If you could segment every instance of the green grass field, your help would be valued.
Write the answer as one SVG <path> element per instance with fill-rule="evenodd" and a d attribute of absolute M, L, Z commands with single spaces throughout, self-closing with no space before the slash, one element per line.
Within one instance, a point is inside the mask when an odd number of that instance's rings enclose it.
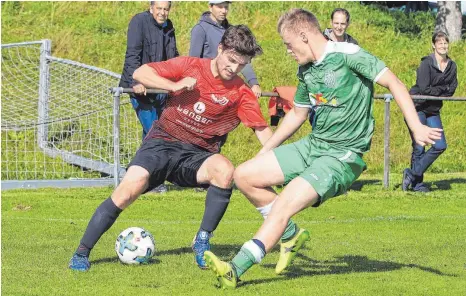
<path fill-rule="evenodd" d="M 259 266 L 255 266 L 245 274 L 237 291 L 225 294 L 247 295 L 466 295 L 466 174 L 426 175 L 433 190 L 430 194 L 413 194 L 401 192 L 396 183 L 388 190 L 382 189 L 379 175 L 364 175 L 347 194 L 330 201 L 316 209 L 308 209 L 295 217 L 299 225 L 311 231 L 312 240 L 298 256 L 289 272 L 283 276 L 274 275 L 274 265 L 278 257 L 277 249 L 269 254 Z M 203 193 L 197 193 L 192 190 L 172 191 L 162 195 L 151 194 L 145 195 L 122 214 L 114 225 L 97 244 L 91 256 L 92 267 L 88 273 L 72 272 L 66 268 L 93 211 L 111 192 L 111 188 L 61 190 L 53 189 L 8 191 L 2 193 L 2 295 L 219 295 L 220 291 L 215 286 L 216 281 L 211 271 L 201 271 L 195 266 L 189 245 L 199 226 L 205 198 Z M 213 239 L 213 251 L 225 258 L 231 258 L 244 242 L 250 239 L 263 219 L 239 192 L 235 191 L 229 208 Z M 114 250 L 115 240 L 120 231 L 131 226 L 139 226 L 150 230 L 156 238 L 157 251 L 154 263 L 144 266 L 127 266 L 120 264 Z M 400 180 L 400 175 L 392 175 L 393 180 Z"/>
<path fill-rule="evenodd" d="M 299 255 L 290 271 L 283 276 L 276 276 L 273 271 L 278 255 L 277 249 L 245 275 L 238 289 L 224 294 L 254 295 L 466 295 L 466 110 L 464 102 L 446 102 L 441 112 L 449 148 L 429 170 L 426 180 L 434 190 L 427 195 L 401 192 L 399 187 L 400 174 L 391 174 L 392 188 L 382 189 L 383 149 L 383 104 L 378 100 L 374 107 L 376 127 L 371 151 L 364 156 L 369 168 L 348 194 L 330 201 L 317 209 L 309 209 L 295 217 L 299 225 L 311 231 L 312 240 Z M 93 251 L 91 258 L 92 268 L 87 274 L 69 271 L 67 265 L 96 207 L 111 194 L 112 188 L 67 189 L 18 190 L 2 192 L 1 295 L 218 295 L 224 293 L 215 288 L 215 278 L 211 272 L 200 270 L 195 266 L 190 244 L 202 217 L 205 195 L 192 190 L 172 191 L 162 195 L 149 194 L 142 197 L 119 217 L 116 223 L 102 238 Z M 296 64 L 289 58 L 276 30 L 276 21 L 281 13 L 292 7 L 302 7 L 315 13 L 325 28 L 332 8 L 343 7 L 351 11 L 352 23 L 348 32 L 356 38 L 362 46 L 385 61 L 409 88 L 415 81 L 415 72 L 421 57 L 431 52 L 430 39 L 436 18 L 426 12 L 408 16 L 350 2 L 263 2 L 234 2 L 229 17 L 231 24 L 247 24 L 256 35 L 265 53 L 253 63 L 263 90 L 270 91 L 276 85 L 296 85 Z M 1 3 L 2 44 L 45 39 L 52 39 L 52 55 L 99 67 L 120 73 L 124 61 L 127 25 L 132 16 L 148 8 L 148 1 L 135 2 L 8 1 Z M 226 259 L 232 258 L 241 245 L 252 237 L 263 219 L 239 192 L 235 190 L 230 207 L 212 240 L 214 252 Z M 157 242 L 157 254 L 152 264 L 143 266 L 127 266 L 120 264 L 114 250 L 115 239 L 120 232 L 130 226 L 144 227 L 154 234 Z M 175 24 L 180 53 L 186 55 L 189 49 L 189 33 L 207 6 L 205 2 L 186 2 L 174 3 L 170 17 Z M 408 165 L 411 151 L 408 132 L 398 107 L 391 108 L 391 173 L 399 173 Z M 241 126 L 231 134 L 222 152 L 236 165 L 250 158 L 259 150 L 259 144 L 247 128 Z M 466 96 L 466 44 L 464 40 L 450 45 L 450 56 L 457 62 L 459 85 L 455 96 Z M 296 140 L 311 131 L 309 125 L 304 125 L 291 140 Z M 266 112 L 268 101 L 261 99 L 262 110 Z M 376 93 L 385 93 L 384 89 L 377 87 Z"/>

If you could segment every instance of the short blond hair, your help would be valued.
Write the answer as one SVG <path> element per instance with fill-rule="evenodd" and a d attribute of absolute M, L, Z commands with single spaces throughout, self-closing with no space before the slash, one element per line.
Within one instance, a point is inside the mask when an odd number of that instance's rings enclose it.
<path fill-rule="evenodd" d="M 312 31 L 320 31 L 320 26 L 318 21 L 314 14 L 306 10 L 294 8 L 295 9 L 291 9 L 280 17 L 277 27 L 278 33 L 280 34 L 286 30 L 293 31 L 291 32 L 298 33 L 302 28 Z"/>

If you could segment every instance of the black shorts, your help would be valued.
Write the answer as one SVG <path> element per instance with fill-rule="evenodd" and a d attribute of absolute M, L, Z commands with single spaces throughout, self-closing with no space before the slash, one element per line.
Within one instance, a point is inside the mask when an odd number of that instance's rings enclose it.
<path fill-rule="evenodd" d="M 151 138 L 144 140 L 128 167 L 135 165 L 142 167 L 148 171 L 150 175 L 149 180 L 149 186 L 145 192 L 147 192 L 160 185 L 166 180 L 182 187 L 202 187 L 207 188 L 210 184 L 198 184 L 197 179 L 197 172 L 205 160 L 215 154 L 196 146 L 178 141 L 169 141 L 162 139 Z"/>

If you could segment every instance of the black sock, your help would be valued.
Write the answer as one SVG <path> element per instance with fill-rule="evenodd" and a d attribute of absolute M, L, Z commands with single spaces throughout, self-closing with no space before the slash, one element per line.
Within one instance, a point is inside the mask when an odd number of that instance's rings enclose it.
<path fill-rule="evenodd" d="M 122 210 L 116 206 L 110 197 L 103 201 L 96 210 L 94 214 L 89 222 L 86 230 L 82 238 L 79 246 L 76 252 L 77 253 L 84 256 L 89 256 L 90 251 L 94 246 L 103 234 L 112 226 Z"/>
<path fill-rule="evenodd" d="M 201 230 L 209 232 L 213 232 L 217 227 L 225 212 L 228 206 L 232 192 L 232 188 L 225 189 L 212 185 L 211 184 L 207 191 L 205 206 L 205 210 L 201 225 Z"/>

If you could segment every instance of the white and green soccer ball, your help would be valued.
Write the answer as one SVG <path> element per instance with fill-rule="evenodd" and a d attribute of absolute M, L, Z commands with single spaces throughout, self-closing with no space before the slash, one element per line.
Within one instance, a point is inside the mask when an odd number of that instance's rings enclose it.
<path fill-rule="evenodd" d="M 121 232 L 117 239 L 115 245 L 115 250 L 121 262 L 127 264 L 147 264 L 154 255 L 155 251 L 155 241 L 153 235 L 148 231 L 142 228 L 138 227 L 131 227 Z"/>

